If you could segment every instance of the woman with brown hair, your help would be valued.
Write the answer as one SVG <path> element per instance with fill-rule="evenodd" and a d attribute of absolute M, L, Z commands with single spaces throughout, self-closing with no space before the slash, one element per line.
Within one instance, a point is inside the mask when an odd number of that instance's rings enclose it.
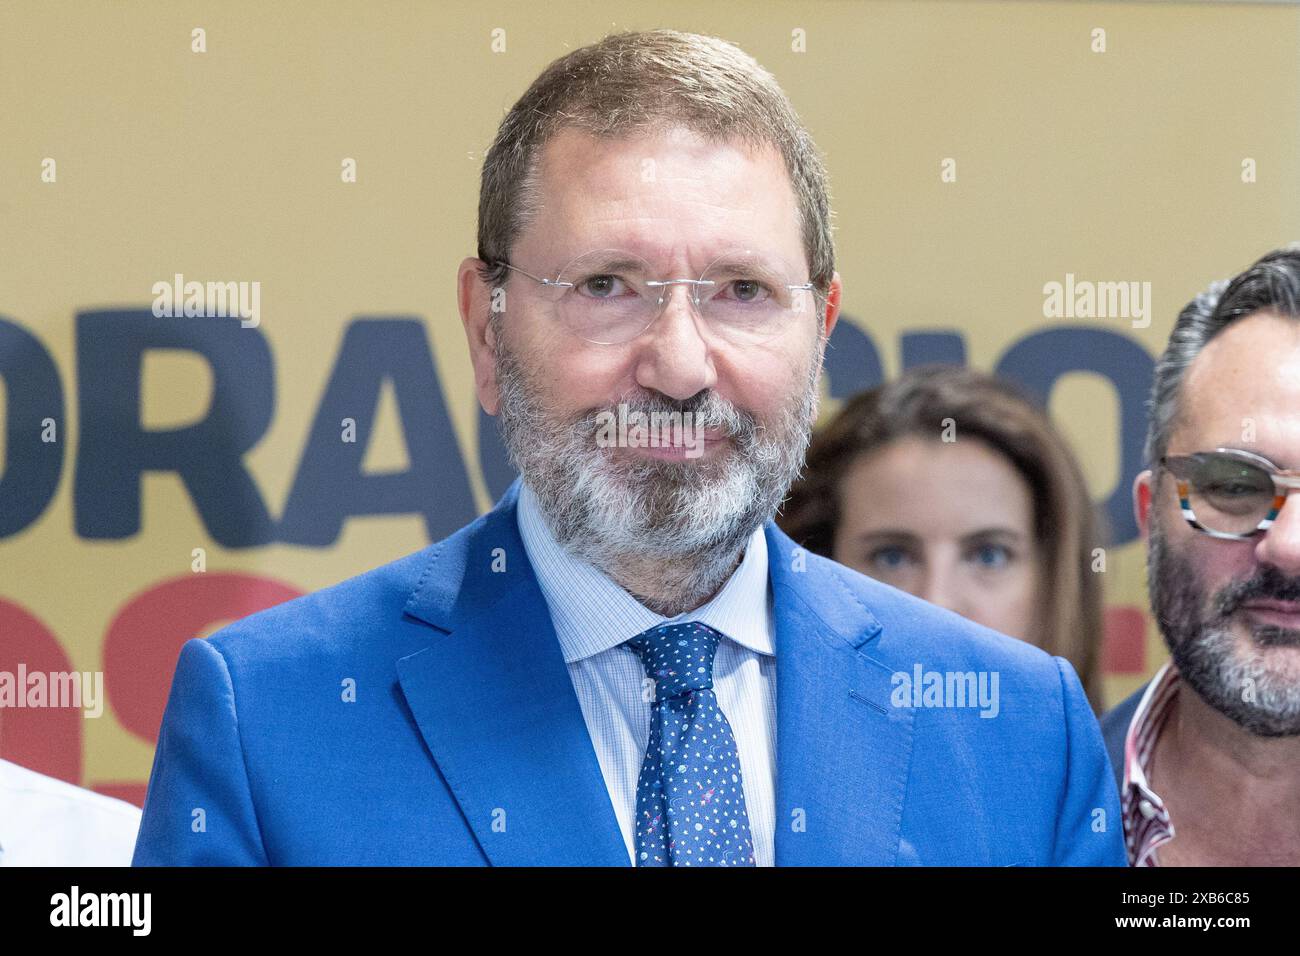
<path fill-rule="evenodd" d="M 1074 666 L 1095 711 L 1101 711 L 1100 649 L 1103 627 L 1102 583 L 1091 569 L 1100 528 L 1081 470 L 1065 442 L 1040 411 L 1014 388 L 988 375 L 956 366 L 927 366 L 911 370 L 893 382 L 853 397 L 811 440 L 804 477 L 793 486 L 777 523 L 801 546 L 1066 659 Z"/>

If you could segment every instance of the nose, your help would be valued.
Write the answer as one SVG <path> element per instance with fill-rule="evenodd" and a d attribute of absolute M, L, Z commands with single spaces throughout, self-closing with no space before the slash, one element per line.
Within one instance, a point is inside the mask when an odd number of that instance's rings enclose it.
<path fill-rule="evenodd" d="M 944 559 L 932 561 L 927 573 L 921 592 L 918 596 L 931 603 L 952 611 L 963 616 L 969 617 L 969 609 L 966 594 L 960 586 L 955 569 L 950 562 Z"/>
<path fill-rule="evenodd" d="M 1282 573 L 1292 576 L 1300 575 L 1300 496 L 1294 490 L 1285 501 L 1273 523 L 1261 537 L 1255 548 L 1257 560 L 1277 567 Z"/>
<path fill-rule="evenodd" d="M 697 312 L 693 301 L 694 287 L 688 283 L 663 286 L 661 290 L 667 300 L 659 316 L 637 340 L 636 380 L 642 387 L 658 391 L 675 399 L 683 400 L 716 385 L 717 377 L 704 319 Z"/>

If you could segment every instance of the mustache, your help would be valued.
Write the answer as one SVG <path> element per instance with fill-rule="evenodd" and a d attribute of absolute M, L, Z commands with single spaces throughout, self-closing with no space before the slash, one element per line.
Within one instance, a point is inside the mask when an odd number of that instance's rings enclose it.
<path fill-rule="evenodd" d="M 1214 611 L 1220 618 L 1226 618 L 1247 602 L 1262 599 L 1271 599 L 1290 602 L 1300 602 L 1300 578 L 1288 577 L 1272 566 L 1264 566 L 1259 572 L 1247 580 L 1226 586 L 1215 596 Z"/>
<path fill-rule="evenodd" d="M 736 439 L 742 447 L 752 444 L 762 427 L 753 415 L 740 409 L 713 390 L 700 392 L 686 399 L 678 400 L 659 394 L 619 399 L 607 408 L 593 407 L 572 425 L 575 434 L 582 436 L 594 434 L 601 423 L 601 416 L 618 416 L 619 406 L 625 406 L 627 414 L 640 413 L 646 416 L 680 414 L 687 416 L 695 428 L 720 430 L 725 437 Z"/>

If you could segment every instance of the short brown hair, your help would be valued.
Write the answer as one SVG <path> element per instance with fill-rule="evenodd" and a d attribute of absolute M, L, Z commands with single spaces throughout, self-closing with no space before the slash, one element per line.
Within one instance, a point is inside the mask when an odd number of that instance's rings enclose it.
<path fill-rule="evenodd" d="M 1045 415 L 1014 387 L 986 374 L 955 366 L 934 365 L 912 369 L 893 382 L 854 396 L 813 438 L 807 452 L 805 476 L 793 486 L 777 523 L 794 540 L 812 552 L 832 558 L 841 514 L 840 479 L 859 457 L 904 437 L 917 436 L 939 439 L 948 418 L 956 422 L 961 437 L 981 439 L 1010 462 L 1029 485 L 1034 505 L 1035 536 L 1047 563 L 1039 610 L 1042 648 L 1071 661 L 1095 710 L 1102 708 L 1100 656 L 1104 619 L 1101 583 L 1091 569 L 1094 548 L 1100 543 L 1100 523 L 1077 461 Z"/>
<path fill-rule="evenodd" d="M 718 38 L 664 29 L 613 34 L 555 60 L 539 75 L 503 120 L 482 166 L 478 226 L 478 257 L 488 265 L 480 274 L 490 285 L 502 284 L 513 243 L 538 214 L 538 165 L 544 145 L 561 129 L 574 129 L 602 138 L 616 138 L 682 126 L 712 142 L 739 141 L 754 148 L 775 147 L 784 160 L 798 205 L 803 243 L 814 288 L 825 301 L 835 269 L 826 170 L 814 143 L 773 76 L 734 44 Z"/>

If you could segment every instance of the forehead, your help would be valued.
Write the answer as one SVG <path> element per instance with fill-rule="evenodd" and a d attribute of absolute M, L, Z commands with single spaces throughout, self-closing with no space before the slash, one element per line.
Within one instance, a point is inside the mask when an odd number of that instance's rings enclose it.
<path fill-rule="evenodd" d="M 1171 451 L 1196 451 L 1221 446 L 1245 448 L 1260 453 L 1284 467 L 1300 467 L 1300 320 L 1282 317 L 1269 312 L 1259 312 L 1232 323 L 1203 349 L 1189 367 L 1181 388 L 1179 421 L 1172 434 Z"/>
<path fill-rule="evenodd" d="M 1012 463 L 1004 455 L 980 439 L 968 438 L 949 443 L 910 435 L 859 456 L 847 473 L 851 486 L 843 498 L 845 516 L 863 528 L 897 528 L 938 537 L 958 536 L 974 528 L 1005 527 L 1030 533 L 1033 521 L 1033 499 L 1030 487 Z"/>
<path fill-rule="evenodd" d="M 601 139 L 571 128 L 560 131 L 545 145 L 539 166 L 540 212 L 520 239 L 519 246 L 553 258 L 566 254 L 575 256 L 595 248 L 611 246 L 633 251 L 658 267 L 701 266 L 721 252 L 742 244 L 799 265 L 805 263 L 796 197 L 783 161 L 775 148 L 754 149 L 741 142 L 712 143 L 681 126 L 625 138 Z"/>

